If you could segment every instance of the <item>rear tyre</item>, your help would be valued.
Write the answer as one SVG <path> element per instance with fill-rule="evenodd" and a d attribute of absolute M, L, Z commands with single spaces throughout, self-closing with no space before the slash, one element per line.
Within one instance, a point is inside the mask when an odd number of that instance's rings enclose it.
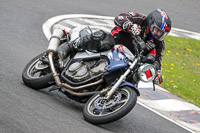
<path fill-rule="evenodd" d="M 49 66 L 47 63 L 43 63 L 40 59 L 44 54 L 45 53 L 42 53 L 31 60 L 25 67 L 22 73 L 22 77 L 24 84 L 31 88 L 35 89 L 36 90 L 40 90 L 40 89 L 48 87 L 54 84 L 55 84 L 55 82 Z"/>
<path fill-rule="evenodd" d="M 136 103 L 137 99 L 137 94 L 135 90 L 127 86 L 121 88 L 113 94 L 109 101 L 105 101 L 104 97 L 102 97 L 98 94 L 95 95 L 88 100 L 85 106 L 83 111 L 83 115 L 86 121 L 87 121 L 94 124 L 103 124 L 112 122 L 117 120 L 121 118 L 127 114 L 132 110 Z"/>

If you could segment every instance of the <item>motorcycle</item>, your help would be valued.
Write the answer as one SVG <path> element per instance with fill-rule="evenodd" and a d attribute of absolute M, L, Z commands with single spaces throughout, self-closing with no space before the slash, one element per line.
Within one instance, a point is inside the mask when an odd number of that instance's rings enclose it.
<path fill-rule="evenodd" d="M 57 86 L 57 88 L 71 99 L 81 103 L 85 103 L 83 114 L 85 120 L 94 124 L 103 124 L 115 121 L 123 117 L 131 111 L 136 104 L 137 98 L 140 94 L 140 93 L 137 87 L 139 81 L 147 82 L 151 82 L 155 79 L 156 73 L 155 67 L 153 65 L 142 62 L 142 53 L 145 46 L 144 42 L 140 38 L 139 36 L 133 39 L 133 44 L 135 48 L 135 54 L 133 55 L 126 47 L 119 45 L 114 46 L 114 48 L 106 51 L 97 52 L 93 52 L 85 50 L 83 51 L 71 52 L 66 58 L 62 59 L 58 56 L 57 51 L 59 46 L 65 37 L 65 42 L 74 41 L 78 38 L 80 38 L 86 34 L 92 34 L 88 32 L 88 27 L 78 27 L 71 30 L 70 33 L 63 32 L 63 29 L 55 29 L 49 43 L 47 51 L 37 56 L 30 61 L 23 70 L 22 77 L 24 84 L 31 88 L 38 90 L 52 86 Z"/>

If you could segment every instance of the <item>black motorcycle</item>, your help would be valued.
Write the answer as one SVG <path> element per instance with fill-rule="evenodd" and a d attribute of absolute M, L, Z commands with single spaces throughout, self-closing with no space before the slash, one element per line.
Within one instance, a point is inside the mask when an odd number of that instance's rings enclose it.
<path fill-rule="evenodd" d="M 145 46 L 144 42 L 138 37 L 133 40 L 133 44 L 135 48 L 135 55 L 129 55 L 130 51 L 125 48 L 122 50 L 118 47 L 105 51 L 98 52 L 84 51 L 71 52 L 66 58 L 60 58 L 57 53 L 57 50 L 62 41 L 62 39 L 65 35 L 61 29 L 55 29 L 49 43 L 47 51 L 37 56 L 30 61 L 23 70 L 22 77 L 25 84 L 31 88 L 38 90 L 54 85 L 58 87 L 61 92 L 65 94 L 71 99 L 81 103 L 86 103 L 83 111 L 83 115 L 86 121 L 95 124 L 103 124 L 115 121 L 121 118 L 130 112 L 137 102 L 137 98 L 140 94 L 137 88 L 138 82 L 141 80 L 145 82 L 152 82 L 156 76 L 156 71 L 153 65 L 142 62 L 142 53 Z M 84 36 L 90 34 L 86 28 L 82 29 L 78 27 L 70 33 L 70 39 L 66 39 L 68 43 Z"/>

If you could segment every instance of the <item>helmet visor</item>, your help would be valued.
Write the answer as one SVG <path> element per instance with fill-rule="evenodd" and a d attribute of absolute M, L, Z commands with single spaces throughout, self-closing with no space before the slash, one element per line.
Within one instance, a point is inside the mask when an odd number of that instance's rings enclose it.
<path fill-rule="evenodd" d="M 168 32 L 161 30 L 155 23 L 153 24 L 152 24 L 150 29 L 152 33 L 152 34 L 157 40 L 162 41 L 164 38 L 168 33 Z"/>

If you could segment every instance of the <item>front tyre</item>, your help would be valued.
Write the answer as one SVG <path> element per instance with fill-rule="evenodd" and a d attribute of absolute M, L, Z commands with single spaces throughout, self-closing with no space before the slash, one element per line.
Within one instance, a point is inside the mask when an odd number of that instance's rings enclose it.
<path fill-rule="evenodd" d="M 103 124 L 112 122 L 117 120 L 121 118 L 130 112 L 135 105 L 137 100 L 137 94 L 135 90 L 127 86 L 121 88 L 113 94 L 109 101 L 106 101 L 103 96 L 102 98 L 99 94 L 94 95 L 93 97 L 88 100 L 85 106 L 83 111 L 83 115 L 86 121 L 87 121 L 94 124 Z"/>
<path fill-rule="evenodd" d="M 48 87 L 54 84 L 55 84 L 54 79 L 49 66 L 48 63 L 45 63 L 39 59 L 45 54 L 43 53 L 42 53 L 31 60 L 25 67 L 22 73 L 22 77 L 24 84 L 33 89 L 38 90 L 43 88 Z"/>

